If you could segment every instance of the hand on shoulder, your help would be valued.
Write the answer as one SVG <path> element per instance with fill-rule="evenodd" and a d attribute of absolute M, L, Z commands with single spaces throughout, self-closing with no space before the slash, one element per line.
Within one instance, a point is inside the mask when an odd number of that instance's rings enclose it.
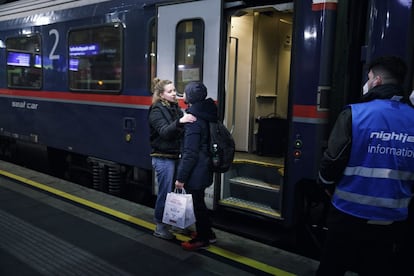
<path fill-rule="evenodd" d="M 179 119 L 179 122 L 183 124 L 184 123 L 191 123 L 197 120 L 197 118 L 191 114 L 184 114 L 184 116 Z"/>

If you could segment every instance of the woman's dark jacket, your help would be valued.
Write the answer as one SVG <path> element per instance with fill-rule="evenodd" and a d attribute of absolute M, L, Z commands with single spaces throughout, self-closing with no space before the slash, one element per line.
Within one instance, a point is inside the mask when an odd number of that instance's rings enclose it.
<path fill-rule="evenodd" d="M 150 141 L 152 149 L 151 156 L 157 156 L 171 158 L 178 158 L 180 153 L 181 145 L 181 140 L 184 129 L 183 124 L 179 124 L 179 119 L 184 115 L 177 103 L 168 103 L 160 101 L 152 105 L 149 110 L 148 120 L 150 127 Z"/>
<path fill-rule="evenodd" d="M 209 154 L 209 121 L 217 121 L 217 106 L 211 98 L 198 102 L 197 102 L 190 106 L 187 112 L 194 115 L 197 119 L 196 122 L 185 124 L 185 128 L 182 153 L 177 172 L 177 180 L 184 183 L 184 188 L 190 190 L 198 190 L 203 189 L 211 185 L 213 180 L 213 173 L 210 168 L 211 166 Z"/>

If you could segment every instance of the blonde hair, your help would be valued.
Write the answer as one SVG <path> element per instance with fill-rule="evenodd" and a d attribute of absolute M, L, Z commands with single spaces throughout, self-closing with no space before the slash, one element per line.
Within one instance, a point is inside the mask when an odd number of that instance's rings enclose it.
<path fill-rule="evenodd" d="M 165 86 L 172 83 L 172 81 L 168 80 L 162 80 L 158 78 L 154 78 L 152 82 L 152 94 L 153 92 L 152 102 L 153 104 L 160 101 L 162 99 L 161 96 L 165 89 Z"/>

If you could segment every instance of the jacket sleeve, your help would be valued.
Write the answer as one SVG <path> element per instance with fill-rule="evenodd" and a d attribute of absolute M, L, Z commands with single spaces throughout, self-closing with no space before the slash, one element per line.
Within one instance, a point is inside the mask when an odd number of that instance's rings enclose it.
<path fill-rule="evenodd" d="M 160 107 L 153 107 L 150 112 L 149 115 L 149 121 L 151 125 L 162 138 L 167 140 L 176 138 L 176 137 L 182 133 L 183 129 L 183 125 L 179 123 L 179 118 L 176 119 L 172 121 L 170 121 L 164 116 L 164 112 L 163 112 Z M 167 109 L 165 112 L 168 112 Z"/>
<path fill-rule="evenodd" d="M 339 115 L 329 137 L 327 149 L 324 152 L 320 163 L 319 172 L 319 181 L 325 188 L 332 189 L 334 188 L 336 183 L 342 176 L 344 170 L 348 163 L 351 151 L 352 137 L 352 114 L 350 108 L 345 108 Z"/>
<path fill-rule="evenodd" d="M 184 139 L 180 162 L 177 171 L 177 175 L 176 179 L 183 183 L 187 183 L 189 178 L 199 159 L 199 155 L 201 142 L 201 127 L 199 121 L 189 124 L 185 125 Z"/>

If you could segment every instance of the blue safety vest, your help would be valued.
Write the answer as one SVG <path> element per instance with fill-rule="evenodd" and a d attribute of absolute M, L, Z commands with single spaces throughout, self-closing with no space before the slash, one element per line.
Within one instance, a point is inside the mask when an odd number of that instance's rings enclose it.
<path fill-rule="evenodd" d="M 373 221 L 382 221 L 389 222 L 403 220 L 407 218 L 409 202 L 412 196 L 412 188 L 414 181 L 414 109 L 408 105 L 392 99 L 390 100 L 376 100 L 365 103 L 350 105 L 352 112 L 352 147 L 349 161 L 341 179 L 338 183 L 332 199 L 333 205 L 338 209 L 353 216 Z"/>

